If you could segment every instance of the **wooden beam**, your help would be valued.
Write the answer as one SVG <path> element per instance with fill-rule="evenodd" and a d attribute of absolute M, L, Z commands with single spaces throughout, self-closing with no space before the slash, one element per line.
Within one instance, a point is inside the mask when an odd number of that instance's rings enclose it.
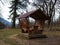
<path fill-rule="evenodd" d="M 22 20 L 19 19 L 19 23 L 21 31 L 23 29 L 22 24 Z"/>
<path fill-rule="evenodd" d="M 45 22 L 45 20 L 41 20 L 40 23 L 41 26 L 39 26 L 43 29 L 41 30 L 44 30 Z"/>
<path fill-rule="evenodd" d="M 38 22 L 37 24 L 38 21 L 36 19 L 34 26 L 34 32 L 37 32 L 38 30 Z"/>
<path fill-rule="evenodd" d="M 29 33 L 29 22 L 27 18 L 26 19 L 26 29 Z"/>

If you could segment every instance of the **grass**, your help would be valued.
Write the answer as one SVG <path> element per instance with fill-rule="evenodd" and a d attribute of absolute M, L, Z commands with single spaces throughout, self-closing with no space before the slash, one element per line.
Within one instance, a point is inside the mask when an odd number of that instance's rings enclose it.
<path fill-rule="evenodd" d="M 60 27 L 56 26 L 55 26 L 51 28 L 53 29 L 48 31 L 48 27 L 47 30 L 47 31 L 43 33 L 49 36 L 60 36 Z"/>
<path fill-rule="evenodd" d="M 8 37 L 11 35 L 18 34 L 20 33 L 20 29 L 0 29 L 0 40 L 6 41 L 5 42 L 10 44 L 11 45 L 15 45 L 17 43 L 15 41 L 7 38 Z"/>
<path fill-rule="evenodd" d="M 15 34 L 20 34 L 20 29 L 0 29 L 0 40 L 2 40 L 8 44 L 13 45 L 18 45 L 16 41 L 17 40 L 6 38 L 8 37 Z M 60 36 L 60 31 L 46 31 L 48 32 L 44 32 L 45 35 L 52 36 Z M 58 27 L 54 27 L 54 29 L 59 29 L 60 30 L 60 28 Z"/>
<path fill-rule="evenodd" d="M 0 30 L 0 39 L 3 39 L 10 35 L 16 34 L 20 33 L 20 30 L 18 29 L 9 29 L 7 30 Z"/>
<path fill-rule="evenodd" d="M 47 31 L 49 32 L 44 32 L 45 35 L 50 36 L 60 36 L 60 31 Z"/>

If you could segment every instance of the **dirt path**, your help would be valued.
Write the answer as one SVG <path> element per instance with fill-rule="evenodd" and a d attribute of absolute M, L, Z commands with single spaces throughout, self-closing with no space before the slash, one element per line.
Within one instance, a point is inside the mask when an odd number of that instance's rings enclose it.
<path fill-rule="evenodd" d="M 17 44 L 18 45 L 60 45 L 60 36 L 48 36 L 48 38 L 44 38 L 34 39 L 29 40 L 25 39 L 20 39 L 16 37 L 17 33 L 16 35 L 11 35 L 9 38 L 16 40 Z"/>
<path fill-rule="evenodd" d="M 48 37 L 50 38 L 42 39 L 35 39 L 29 40 L 29 44 L 32 45 L 60 45 L 60 37 Z"/>
<path fill-rule="evenodd" d="M 17 41 L 17 45 L 29 45 L 29 40 L 24 39 L 20 39 L 16 37 L 18 35 L 16 34 L 12 35 L 8 36 L 10 37 L 7 37 L 13 40 L 15 40 L 16 43 Z"/>
<path fill-rule="evenodd" d="M 0 45 L 11 45 L 6 43 L 2 40 L 0 40 Z"/>

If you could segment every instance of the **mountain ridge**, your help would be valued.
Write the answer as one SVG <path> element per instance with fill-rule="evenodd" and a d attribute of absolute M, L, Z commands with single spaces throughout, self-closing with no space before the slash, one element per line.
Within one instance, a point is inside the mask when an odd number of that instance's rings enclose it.
<path fill-rule="evenodd" d="M 5 25 L 9 27 L 11 27 L 12 23 L 11 25 L 11 22 L 8 21 L 1 17 L 0 18 L 0 22 L 1 22 Z"/>

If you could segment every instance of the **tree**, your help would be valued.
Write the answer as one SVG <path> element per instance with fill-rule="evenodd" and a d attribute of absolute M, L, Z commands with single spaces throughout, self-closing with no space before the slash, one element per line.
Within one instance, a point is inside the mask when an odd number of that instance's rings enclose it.
<path fill-rule="evenodd" d="M 17 11 L 18 9 L 22 9 L 26 8 L 27 4 L 26 5 L 25 1 L 20 0 L 22 1 L 18 0 L 12 0 L 11 3 L 11 5 L 10 10 L 11 8 L 10 13 L 12 14 L 8 17 L 12 18 L 12 28 L 15 28 L 15 23 L 17 15 L 18 17 Z"/>
<path fill-rule="evenodd" d="M 32 4 L 37 8 L 40 8 L 42 11 L 43 9 L 43 11 L 46 15 L 50 17 L 48 23 L 49 27 L 51 24 L 51 22 L 54 20 L 52 20 L 55 14 L 55 7 L 57 0 L 34 0 L 36 1 Z"/>
<path fill-rule="evenodd" d="M 0 1 L 4 6 L 4 4 L 2 0 L 1 0 Z"/>

